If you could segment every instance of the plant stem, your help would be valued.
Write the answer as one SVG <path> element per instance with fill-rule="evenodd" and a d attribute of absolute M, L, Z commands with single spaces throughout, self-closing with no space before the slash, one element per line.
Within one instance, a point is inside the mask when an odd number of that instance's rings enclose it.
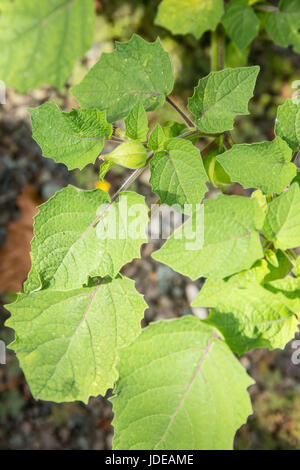
<path fill-rule="evenodd" d="M 253 5 L 253 8 L 257 10 L 269 12 L 275 12 L 279 11 L 278 7 L 273 6 L 261 5 Z"/>
<path fill-rule="evenodd" d="M 147 157 L 146 163 L 144 166 L 137 169 L 129 176 L 121 186 L 114 194 L 111 199 L 111 200 L 104 208 L 101 213 L 97 216 L 95 220 L 93 221 L 92 226 L 96 226 L 99 221 L 116 200 L 119 196 L 121 192 L 127 190 L 132 183 L 140 176 L 147 167 L 149 162 L 153 156 L 153 151 L 149 152 L 149 153 Z"/>
<path fill-rule="evenodd" d="M 190 127 L 196 128 L 194 127 L 196 127 L 192 120 L 188 117 L 186 113 L 180 109 L 172 99 L 168 96 L 167 95 L 166 100 L 174 109 L 175 109 L 188 125 Z"/>
<path fill-rule="evenodd" d="M 221 27 L 217 27 L 217 29 L 211 33 L 211 71 L 218 71 L 223 69 L 224 67 L 225 45 L 225 40 L 223 32 L 221 29 Z"/>

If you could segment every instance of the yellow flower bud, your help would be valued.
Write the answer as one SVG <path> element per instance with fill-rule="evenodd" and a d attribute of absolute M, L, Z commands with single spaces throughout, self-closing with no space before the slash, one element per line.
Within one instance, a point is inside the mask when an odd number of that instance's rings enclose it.
<path fill-rule="evenodd" d="M 120 165 L 131 169 L 135 169 L 141 167 L 146 163 L 147 153 L 146 149 L 141 142 L 137 141 L 129 141 L 121 144 L 112 152 L 101 156 L 104 160 L 108 160 Z"/>

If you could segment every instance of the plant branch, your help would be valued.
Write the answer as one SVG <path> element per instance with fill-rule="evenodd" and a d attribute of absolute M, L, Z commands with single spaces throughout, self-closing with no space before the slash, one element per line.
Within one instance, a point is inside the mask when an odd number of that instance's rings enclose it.
<path fill-rule="evenodd" d="M 127 190 L 132 183 L 140 176 L 147 167 L 149 162 L 153 156 L 153 151 L 152 151 L 148 154 L 146 162 L 144 166 L 137 169 L 127 178 L 121 186 L 114 194 L 111 199 L 111 200 L 104 208 L 101 213 L 97 216 L 95 220 L 93 221 L 92 226 L 96 226 L 99 221 L 116 200 L 119 196 L 121 192 Z"/>
<path fill-rule="evenodd" d="M 172 99 L 168 96 L 167 95 L 166 100 L 174 109 L 175 109 L 188 125 L 190 127 L 196 128 L 194 127 L 196 127 L 192 120 L 188 117 L 186 113 L 180 109 Z"/>
<path fill-rule="evenodd" d="M 218 71 L 223 69 L 225 60 L 224 61 L 225 51 L 225 40 L 223 31 L 222 31 L 220 26 L 214 31 L 212 31 L 211 36 L 211 70 L 214 71 Z"/>
<path fill-rule="evenodd" d="M 253 8 L 257 10 L 268 12 L 277 12 L 279 11 L 278 7 L 273 6 L 261 5 L 253 5 Z"/>

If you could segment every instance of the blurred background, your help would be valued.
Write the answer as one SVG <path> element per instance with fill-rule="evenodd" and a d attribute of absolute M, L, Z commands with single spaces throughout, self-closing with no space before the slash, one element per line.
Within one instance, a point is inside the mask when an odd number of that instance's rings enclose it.
<path fill-rule="evenodd" d="M 58 190 L 70 183 L 85 189 L 99 187 L 98 175 L 99 165 L 89 165 L 82 171 L 74 170 L 69 172 L 65 166 L 42 157 L 40 149 L 31 136 L 31 127 L 27 107 L 36 107 L 53 98 L 67 112 L 78 105 L 68 90 L 72 85 L 78 83 L 99 58 L 102 52 L 111 52 L 114 48 L 114 40 L 127 41 L 135 31 L 150 42 L 160 35 L 164 48 L 171 54 L 176 80 L 173 96 L 175 101 L 184 107 L 198 80 L 210 71 L 209 33 L 205 33 L 200 41 L 191 36 L 174 36 L 165 29 L 153 26 L 159 0 L 148 1 L 96 0 L 97 16 L 93 46 L 82 60 L 78 62 L 64 89 L 60 90 L 45 86 L 22 95 L 8 88 L 5 106 L 0 104 L 0 299 L 2 305 L 14 301 L 15 293 L 20 290 L 30 268 L 29 254 L 33 220 L 37 205 L 45 201 Z M 0 365 L 0 449 L 110 449 L 113 431 L 111 426 L 112 414 L 110 404 L 102 397 L 90 399 L 89 405 L 78 403 L 57 404 L 34 400 L 13 351 L 7 350 L 7 365 Z M 250 389 L 255 414 L 238 432 L 235 442 L 236 449 L 300 449 L 300 365 L 293 365 L 290 357 L 294 351 L 289 343 L 284 351 L 257 350 L 244 356 L 241 361 L 256 382 Z M 231 42 L 226 45 L 226 66 L 260 65 L 261 69 L 254 96 L 250 103 L 250 115 L 239 118 L 233 136 L 235 143 L 260 141 L 272 139 L 277 106 L 293 94 L 292 82 L 300 78 L 300 55 L 294 54 L 292 50 L 278 47 L 262 31 L 249 50 L 240 53 Z M 137 289 L 144 294 L 149 307 L 145 316 L 145 323 L 163 318 L 169 318 L 193 313 L 201 317 L 207 314 L 203 308 L 193 312 L 189 306 L 202 284 L 201 278 L 196 283 L 151 259 L 150 254 L 160 244 L 156 241 L 142 247 L 142 260 L 136 260 L 124 267 L 123 272 L 136 281 Z M 110 171 L 101 187 L 112 194 L 126 177 L 127 170 L 119 168 Z M 180 119 L 167 104 L 154 113 L 148 113 L 149 123 Z M 132 188 L 145 195 L 149 204 L 155 199 L 148 181 L 149 175 L 146 171 Z M 13 338 L 13 332 L 3 326 L 9 312 L 0 306 L 0 338 L 8 344 Z M 231 191 L 241 195 L 241 188 L 236 184 Z M 214 197 L 217 190 L 211 187 L 209 197 Z M 111 150 L 107 144 L 105 151 Z"/>

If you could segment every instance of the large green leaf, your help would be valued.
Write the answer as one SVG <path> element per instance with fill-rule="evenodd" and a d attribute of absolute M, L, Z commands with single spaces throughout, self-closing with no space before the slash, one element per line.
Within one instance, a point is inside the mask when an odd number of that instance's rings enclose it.
<path fill-rule="evenodd" d="M 45 84 L 50 84 L 61 88 L 72 71 L 75 61 L 81 58 L 92 44 L 94 24 L 94 6 L 92 0 L 53 0 L 49 1 L 43 0 L 17 0 L 1 2 L 0 9 L 0 79 L 4 80 L 8 85 L 13 86 L 23 93 L 30 89 Z"/>
<path fill-rule="evenodd" d="M 64 163 L 70 170 L 76 168 L 81 169 L 89 163 L 93 163 L 101 151 L 104 145 L 106 136 L 108 139 L 112 133 L 112 126 L 107 123 L 105 113 L 96 109 L 86 110 L 80 110 L 74 109 L 69 113 L 62 112 L 55 102 L 48 102 L 37 108 L 29 109 L 32 121 L 33 131 L 33 138 L 37 141 L 41 148 L 44 156 L 52 158 L 57 162 Z"/>
<path fill-rule="evenodd" d="M 220 133 L 233 128 L 234 120 L 237 115 L 248 114 L 248 101 L 253 96 L 253 92 L 256 80 L 259 70 L 257 66 L 230 69 L 230 68 L 216 72 L 212 72 L 205 77 L 199 80 L 199 84 L 194 91 L 194 95 L 189 100 L 188 108 L 196 118 L 196 125 L 202 132 L 209 133 Z"/>
<path fill-rule="evenodd" d="M 264 234 L 267 239 L 273 241 L 276 248 L 279 248 L 284 250 L 300 246 L 300 188 L 297 183 L 293 183 L 288 191 L 287 191 L 271 202 L 268 209 L 263 229 Z"/>
<path fill-rule="evenodd" d="M 245 188 L 259 188 L 265 193 L 279 193 L 289 184 L 296 174 L 296 166 L 290 162 L 292 155 L 292 151 L 285 141 L 278 137 L 272 141 L 250 144 L 245 144 L 235 145 L 229 150 L 217 157 L 218 161 L 230 177 L 232 181 L 240 183 Z"/>
<path fill-rule="evenodd" d="M 275 43 L 283 47 L 288 47 L 289 45 L 293 45 L 295 52 L 300 53 L 300 33 L 299 29 L 300 21 L 300 5 L 299 0 L 280 0 L 279 6 L 279 10 L 277 11 L 267 13 L 265 24 L 268 34 Z"/>
<path fill-rule="evenodd" d="M 275 126 L 275 134 L 279 136 L 286 141 L 293 151 L 299 150 L 300 140 L 300 103 L 294 103 L 292 99 L 287 99 L 284 104 L 278 107 L 277 116 Z"/>
<path fill-rule="evenodd" d="M 232 196 L 220 195 L 217 199 L 204 201 L 204 211 L 200 209 L 178 229 L 174 233 L 167 241 L 162 248 L 153 254 L 153 258 L 170 266 L 175 270 L 195 280 L 201 276 L 222 278 L 242 270 L 247 269 L 258 259 L 263 257 L 263 253 L 258 230 L 262 229 L 264 214 L 255 199 L 238 196 Z"/>
<path fill-rule="evenodd" d="M 79 288 L 75 290 L 63 291 L 47 289 L 27 295 L 22 293 L 15 303 L 9 305 L 12 316 L 6 324 L 16 330 L 16 340 L 12 346 L 16 353 L 35 398 L 60 402 L 65 401 L 81 400 L 87 402 L 90 396 L 104 395 L 118 377 L 116 367 L 119 357 L 119 350 L 130 343 L 140 333 L 140 324 L 146 305 L 141 295 L 135 290 L 133 280 L 123 279 L 105 280 L 97 286 Z"/>
<path fill-rule="evenodd" d="M 295 311 L 288 306 L 283 295 L 277 295 L 266 289 L 258 280 L 246 273 L 246 276 L 239 274 L 225 280 L 218 280 L 208 279 L 192 305 L 212 308 L 206 322 L 216 327 L 222 334 L 226 342 L 232 350 L 240 355 L 254 348 L 266 347 L 270 349 L 279 348 L 284 348 L 287 342 L 293 338 L 298 328 L 298 321 L 295 315 Z M 261 270 L 265 275 L 264 265 Z"/>
<path fill-rule="evenodd" d="M 168 29 L 174 34 L 185 34 L 192 33 L 196 38 L 200 38 L 205 31 L 210 30 L 214 30 L 221 19 L 224 9 L 222 0 L 162 0 L 159 6 L 158 13 L 156 17 L 155 23 Z"/>
<path fill-rule="evenodd" d="M 172 91 L 174 82 L 173 74 L 169 54 L 163 50 L 159 37 L 154 43 L 145 42 L 139 35 L 134 34 L 128 43 L 116 43 L 116 49 L 111 53 L 103 53 L 99 60 L 86 76 L 80 84 L 72 88 L 72 92 L 83 108 L 97 108 L 101 111 L 106 111 L 109 122 L 113 122 L 127 116 L 131 110 L 140 101 L 147 111 L 152 111 L 163 104 L 166 96 Z"/>
<path fill-rule="evenodd" d="M 32 242 L 32 258 L 33 264 L 41 279 L 43 285 L 62 290 L 80 287 L 87 282 L 89 276 L 115 276 L 123 265 L 140 256 L 140 245 L 146 241 L 145 229 L 148 219 L 148 209 L 142 196 L 132 192 L 124 192 L 116 203 L 110 206 L 103 216 L 103 209 L 107 206 L 109 199 L 108 195 L 99 189 L 91 191 L 83 191 L 72 186 L 68 186 L 60 191 L 53 197 L 39 208 L 39 214 L 35 217 L 34 230 L 35 236 Z M 134 229 L 140 224 L 140 233 Z"/>
<path fill-rule="evenodd" d="M 252 413 L 250 399 L 246 390 L 253 382 L 224 342 L 218 339 L 213 329 L 195 317 L 190 316 L 179 319 L 157 322 L 147 327 L 131 345 L 120 352 L 119 377 L 115 390 L 116 396 L 112 399 L 113 403 L 115 436 L 113 446 L 117 450 L 145 449 L 150 450 L 205 450 L 232 449 L 235 431 L 247 420 L 248 415 Z"/>
<path fill-rule="evenodd" d="M 252 8 L 248 4 L 248 0 L 231 0 L 226 7 L 224 15 L 222 19 L 222 23 L 225 28 L 227 34 L 238 47 L 240 49 L 246 48 L 258 34 L 259 25 L 259 21 Z"/>
<path fill-rule="evenodd" d="M 156 152 L 150 163 L 150 167 L 151 173 L 150 182 L 154 191 L 159 195 L 161 202 L 169 205 L 178 204 L 184 209 L 184 204 L 195 204 L 200 203 L 207 189 L 205 184 L 208 180 L 203 164 L 199 150 L 189 141 L 179 138 L 172 138 L 165 142 L 163 150 Z"/>

